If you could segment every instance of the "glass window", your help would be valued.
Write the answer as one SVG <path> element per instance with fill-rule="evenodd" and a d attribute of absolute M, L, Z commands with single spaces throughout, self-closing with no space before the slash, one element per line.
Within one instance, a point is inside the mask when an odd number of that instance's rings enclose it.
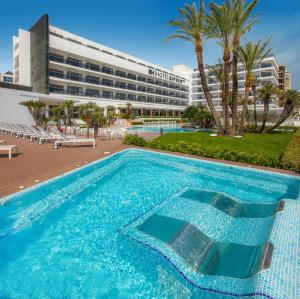
<path fill-rule="evenodd" d="M 140 76 L 138 76 L 138 81 L 145 82 L 146 82 L 146 77 Z"/>
<path fill-rule="evenodd" d="M 102 72 L 109 74 L 113 74 L 113 69 L 105 66 L 102 67 Z"/>
<path fill-rule="evenodd" d="M 67 60 L 67 64 L 79 67 L 82 67 L 82 61 L 74 58 L 68 57 Z"/>
<path fill-rule="evenodd" d="M 128 84 L 127 87 L 128 89 L 132 90 L 136 90 L 136 85 L 132 84 Z"/>
<path fill-rule="evenodd" d="M 52 76 L 60 78 L 64 78 L 64 72 L 60 70 L 53 69 L 49 69 L 49 76 Z"/>
<path fill-rule="evenodd" d="M 102 93 L 102 97 L 105 98 L 109 98 L 109 99 L 113 98 L 113 92 L 111 91 L 103 91 Z"/>
<path fill-rule="evenodd" d="M 87 82 L 94 84 L 100 84 L 100 78 L 98 77 L 88 75 L 85 80 Z"/>
<path fill-rule="evenodd" d="M 145 90 L 147 90 L 145 86 L 138 86 L 138 91 L 145 92 L 147 91 Z"/>
<path fill-rule="evenodd" d="M 111 86 L 113 86 L 113 80 L 107 79 L 103 78 L 105 79 L 102 79 L 102 85 Z"/>
<path fill-rule="evenodd" d="M 117 70 L 115 74 L 117 76 L 122 77 L 126 77 L 126 72 L 119 70 Z"/>
<path fill-rule="evenodd" d="M 64 57 L 61 55 L 53 53 L 49 53 L 49 60 L 58 62 L 63 63 L 64 63 Z"/>
<path fill-rule="evenodd" d="M 136 95 L 128 94 L 128 99 L 131 100 L 135 101 L 136 99 Z"/>
<path fill-rule="evenodd" d="M 49 87 L 49 92 L 52 93 L 50 92 L 57 93 L 64 93 L 64 87 L 60 85 L 58 85 L 50 84 Z"/>
<path fill-rule="evenodd" d="M 87 62 L 89 63 L 86 63 L 86 68 L 94 71 L 100 71 L 100 66 L 96 64 L 91 63 Z"/>
<path fill-rule="evenodd" d="M 126 89 L 126 83 L 122 82 L 116 82 L 116 86 L 117 88 L 121 88 Z"/>
<path fill-rule="evenodd" d="M 86 89 L 86 95 L 92 97 L 100 97 L 100 95 L 99 90 L 95 89 Z"/>
<path fill-rule="evenodd" d="M 67 92 L 68 94 L 77 95 L 82 95 L 82 88 L 80 87 L 72 86 L 68 86 L 67 88 Z"/>
<path fill-rule="evenodd" d="M 13 83 L 13 78 L 11 77 L 4 77 L 3 80 L 5 83 Z"/>
<path fill-rule="evenodd" d="M 128 78 L 133 80 L 137 80 L 137 76 L 134 74 L 128 73 L 127 76 Z"/>
<path fill-rule="evenodd" d="M 118 93 L 120 92 L 116 93 L 116 99 L 126 100 L 124 99 L 126 99 L 126 94 L 124 93 Z"/>
<path fill-rule="evenodd" d="M 82 81 L 82 74 L 68 71 L 67 74 L 67 78 L 70 80 L 78 81 Z"/>

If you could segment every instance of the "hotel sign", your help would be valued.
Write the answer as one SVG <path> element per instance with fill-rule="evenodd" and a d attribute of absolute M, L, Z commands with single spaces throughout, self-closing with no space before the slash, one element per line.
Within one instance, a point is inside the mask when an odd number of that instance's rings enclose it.
<path fill-rule="evenodd" d="M 185 80 L 179 78 L 163 72 L 152 69 L 148 69 L 148 74 L 158 78 L 167 80 L 182 84 L 185 83 Z"/>

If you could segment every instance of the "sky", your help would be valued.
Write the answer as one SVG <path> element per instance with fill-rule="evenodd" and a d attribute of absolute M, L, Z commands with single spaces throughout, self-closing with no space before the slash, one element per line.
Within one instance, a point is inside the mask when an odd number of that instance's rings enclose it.
<path fill-rule="evenodd" d="M 1 0 L 0 17 L 0 72 L 12 70 L 12 36 L 17 34 L 18 28 L 27 29 L 44 13 L 48 13 L 51 24 L 73 33 L 167 68 L 177 64 L 185 64 L 194 68 L 196 64 L 193 45 L 183 40 L 163 41 L 166 37 L 174 32 L 173 28 L 168 26 L 168 21 L 178 15 L 177 8 L 182 7 L 184 3 L 193 3 L 188 0 L 87 0 L 83 1 L 75 0 Z M 246 35 L 245 40 L 256 41 L 261 38 L 265 39 L 272 37 L 270 45 L 280 64 L 286 64 L 292 74 L 293 88 L 300 89 L 300 0 L 260 0 L 255 11 L 263 14 L 259 17 L 259 23 L 254 26 L 251 32 Z M 219 48 L 214 41 L 206 41 L 204 51 L 204 59 L 206 64 L 214 64 L 220 56 Z M 216 0 L 213 2 L 222 3 L 222 0 Z M 206 4 L 213 1 L 205 1 Z"/>

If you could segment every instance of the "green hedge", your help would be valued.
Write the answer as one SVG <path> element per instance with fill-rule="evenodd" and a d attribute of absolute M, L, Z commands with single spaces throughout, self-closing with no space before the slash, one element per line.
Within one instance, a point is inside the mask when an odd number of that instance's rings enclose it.
<path fill-rule="evenodd" d="M 143 137 L 139 137 L 138 135 L 128 134 L 126 134 L 123 140 L 123 143 L 129 145 L 133 145 L 141 147 L 143 147 L 147 146 L 147 142 L 146 141 Z"/>
<path fill-rule="evenodd" d="M 298 129 L 289 143 L 287 147 L 282 160 L 284 167 L 295 171 L 300 172 L 300 129 Z"/>
<path fill-rule="evenodd" d="M 268 167 L 288 169 L 300 172 L 300 128 L 294 135 L 288 146 L 282 159 L 274 157 L 266 156 L 259 154 L 247 153 L 239 151 L 226 149 L 214 148 L 203 148 L 200 144 L 181 141 L 175 144 L 168 144 L 162 143 L 157 140 L 153 140 L 148 142 L 142 137 L 135 135 L 126 135 L 124 139 L 124 144 L 142 147 L 150 147 L 150 148 L 186 154 L 216 159 L 250 164 Z"/>

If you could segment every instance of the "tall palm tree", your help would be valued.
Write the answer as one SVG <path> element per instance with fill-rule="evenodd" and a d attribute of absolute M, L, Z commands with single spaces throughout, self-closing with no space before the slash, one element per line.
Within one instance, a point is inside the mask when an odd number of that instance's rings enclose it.
<path fill-rule="evenodd" d="M 61 120 L 65 119 L 66 116 L 64 106 L 65 105 L 61 104 L 59 105 L 54 107 L 50 110 L 51 116 L 52 114 L 52 118 L 56 123 L 57 127 L 60 131 L 61 125 Z"/>
<path fill-rule="evenodd" d="M 260 89 L 259 90 L 259 96 L 264 102 L 264 110 L 263 115 L 261 128 L 258 131 L 258 133 L 262 133 L 264 131 L 268 117 L 269 114 L 270 102 L 272 98 L 277 98 L 279 91 L 278 86 L 275 85 L 271 83 L 264 83 Z"/>
<path fill-rule="evenodd" d="M 251 89 L 251 81 L 254 79 L 253 70 L 257 64 L 260 64 L 263 59 L 271 52 L 271 49 L 267 48 L 269 41 L 263 42 L 260 40 L 256 43 L 248 42 L 243 46 L 240 47 L 238 51 L 238 55 L 245 68 L 245 94 L 239 126 L 237 131 L 241 132 L 243 128 L 248 105 L 250 89 Z"/>
<path fill-rule="evenodd" d="M 291 89 L 291 90 L 284 91 L 280 98 L 280 104 L 283 108 L 283 110 L 280 115 L 278 119 L 273 126 L 264 131 L 266 132 L 270 132 L 278 127 L 285 121 L 288 119 L 294 110 L 295 106 L 300 104 L 300 95 L 299 91 Z"/>
<path fill-rule="evenodd" d="M 251 30 L 252 26 L 257 22 L 257 14 L 251 17 L 251 14 L 256 5 L 259 0 L 252 0 L 247 6 L 247 2 L 244 0 L 229 0 L 226 5 L 230 5 L 230 8 L 234 10 L 234 29 L 233 40 L 232 42 L 233 46 L 232 53 L 233 51 L 232 64 L 232 102 L 231 106 L 232 114 L 232 134 L 235 134 L 237 128 L 238 120 L 237 121 L 238 115 L 238 73 L 237 69 L 238 61 L 238 50 L 240 46 L 240 40 L 243 35 L 247 32 Z"/>
<path fill-rule="evenodd" d="M 25 106 L 26 107 L 27 107 L 35 122 L 37 126 L 40 126 L 41 124 L 41 120 L 43 116 L 43 108 L 45 107 L 45 103 L 44 103 L 39 100 L 26 100 L 28 101 L 23 101 L 18 104 Z"/>
<path fill-rule="evenodd" d="M 191 42 L 194 46 L 198 64 L 198 68 L 205 97 L 210 110 L 215 120 L 217 126 L 219 130 L 222 130 L 222 126 L 213 102 L 211 93 L 210 93 L 205 73 L 203 57 L 203 44 L 206 28 L 206 22 L 204 1 L 202 0 L 200 1 L 200 5 L 199 9 L 195 3 L 191 5 L 185 4 L 183 8 L 179 8 L 178 10 L 180 17 L 170 21 L 169 25 L 177 28 L 176 32 L 172 35 L 165 39 L 167 40 L 174 39 L 182 39 Z"/>
<path fill-rule="evenodd" d="M 224 120 L 224 129 L 225 135 L 230 135 L 229 110 L 229 97 L 230 93 L 229 89 L 230 69 L 231 53 L 232 47 L 231 42 L 234 30 L 235 11 L 231 7 L 228 3 L 230 2 L 226 0 L 226 5 L 221 6 L 215 3 L 210 3 L 210 13 L 207 17 L 207 27 L 206 34 L 208 38 L 215 39 L 222 49 L 223 51 L 224 77 L 224 113 L 225 111 Z"/>
<path fill-rule="evenodd" d="M 113 106 L 110 105 L 106 107 L 107 114 L 108 124 L 111 125 L 116 119 L 117 117 L 116 110 L 117 109 Z"/>
<path fill-rule="evenodd" d="M 256 78 L 258 77 L 253 76 L 253 77 L 251 81 L 251 87 L 253 94 L 253 108 L 254 124 L 256 130 L 257 128 L 257 106 L 256 108 L 257 100 L 257 87 L 260 82 L 260 80 Z"/>
<path fill-rule="evenodd" d="M 126 103 L 127 113 L 130 117 L 132 113 L 132 104 L 130 103 Z"/>
<path fill-rule="evenodd" d="M 220 95 L 222 104 L 222 109 L 223 117 L 225 114 L 225 86 L 224 69 L 223 64 L 221 60 L 222 59 L 219 59 L 217 64 L 211 66 L 207 65 L 206 67 L 213 76 L 215 77 L 219 84 L 220 85 L 221 93 Z"/>

